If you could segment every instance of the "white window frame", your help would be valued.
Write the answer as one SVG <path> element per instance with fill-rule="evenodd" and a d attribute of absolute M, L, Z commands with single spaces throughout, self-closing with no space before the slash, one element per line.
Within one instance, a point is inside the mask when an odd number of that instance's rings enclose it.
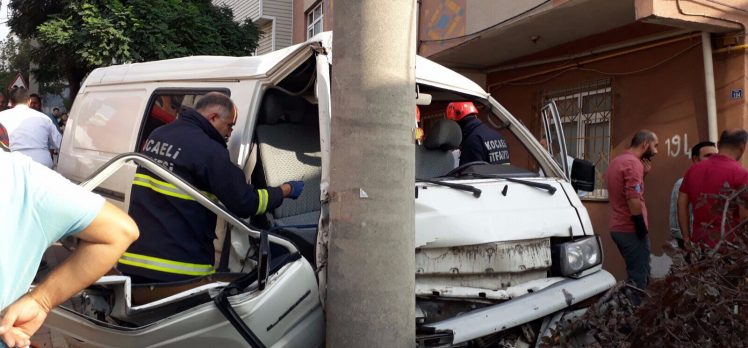
<path fill-rule="evenodd" d="M 323 2 L 321 1 L 310 10 L 306 14 L 305 18 L 307 23 L 307 39 L 309 39 L 315 35 L 319 34 L 320 32 L 324 31 L 324 17 Z M 320 31 L 316 32 L 314 28 L 318 22 L 319 24 Z M 319 9 L 319 16 L 315 18 L 315 14 Z"/>
<path fill-rule="evenodd" d="M 563 125 L 577 121 L 576 146 L 575 153 L 576 157 L 584 159 L 587 157 L 585 152 L 587 143 L 587 125 L 608 122 L 608 145 L 607 159 L 610 160 L 610 154 L 611 148 L 610 143 L 613 106 L 612 91 L 611 86 L 561 96 L 550 99 L 557 102 L 576 98 L 578 114 L 573 116 L 566 116 L 560 115 L 560 120 Z M 599 94 L 604 94 L 606 93 L 611 94 L 611 109 L 606 111 L 587 113 L 583 113 L 583 97 Z M 584 199 L 605 200 L 608 198 L 608 192 L 606 187 L 596 189 L 583 197 Z M 596 176 L 600 173 L 596 168 Z M 608 118 L 604 115 L 609 112 Z M 570 153 L 572 149 L 568 149 Z M 567 138 L 570 135 L 566 134 Z"/>

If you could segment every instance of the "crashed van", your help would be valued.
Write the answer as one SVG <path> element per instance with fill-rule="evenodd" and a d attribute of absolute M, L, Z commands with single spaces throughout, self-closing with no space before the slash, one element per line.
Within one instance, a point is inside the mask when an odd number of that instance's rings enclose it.
<path fill-rule="evenodd" d="M 325 344 L 324 276 L 330 153 L 344 150 L 331 147 L 330 128 L 337 118 L 330 108 L 331 33 L 322 33 L 306 42 L 265 55 L 248 57 L 216 57 L 200 56 L 99 68 L 87 76 L 72 108 L 62 144 L 57 168 L 60 173 L 127 210 L 136 165 L 145 167 L 173 188 L 199 202 L 218 216 L 216 275 L 175 283 L 132 285 L 128 276 L 107 275 L 50 313 L 46 323 L 64 336 L 70 345 L 81 347 L 200 347 L 204 346 L 317 347 Z M 554 140 L 550 154 L 520 122 L 474 82 L 425 58 L 416 58 L 416 87 L 426 139 L 413 145 L 416 166 L 415 195 L 415 289 L 417 342 L 420 347 L 482 346 L 534 344 L 563 318 L 579 314 L 590 301 L 614 285 L 614 278 L 602 268 L 602 245 L 576 192 L 589 187 L 595 176 L 569 169 L 574 162 L 555 162 L 554 157 L 565 158 L 564 140 L 555 106 L 551 103 L 540 112 L 546 138 Z M 237 103 L 238 119 L 227 145 L 232 160 L 255 186 L 275 186 L 292 179 L 304 178 L 306 188 L 302 196 L 262 216 L 243 220 L 148 157 L 137 153 L 152 130 L 175 119 L 181 109 L 194 106 L 201 96 L 214 90 L 228 94 Z M 459 126 L 443 117 L 448 102 L 473 101 L 480 111 L 480 117 L 497 128 L 510 145 L 510 166 L 475 162 L 456 167 L 453 152 L 461 142 Z"/>

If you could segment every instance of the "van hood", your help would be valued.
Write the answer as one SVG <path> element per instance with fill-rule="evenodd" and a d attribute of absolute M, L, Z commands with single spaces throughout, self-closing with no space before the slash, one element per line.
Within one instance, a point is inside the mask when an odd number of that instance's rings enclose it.
<path fill-rule="evenodd" d="M 473 186 L 482 190 L 480 198 L 474 197 L 472 193 L 447 187 L 424 183 L 416 183 L 418 194 L 415 200 L 416 222 L 415 244 L 417 248 L 451 247 L 482 244 L 496 242 L 525 240 L 576 235 L 593 234 L 590 228 L 582 225 L 578 210 L 573 206 L 567 194 L 574 194 L 573 188 L 563 181 L 546 178 L 529 178 L 521 180 L 542 182 L 558 188 L 552 196 L 548 191 L 501 179 L 489 180 L 461 180 L 456 182 Z"/>

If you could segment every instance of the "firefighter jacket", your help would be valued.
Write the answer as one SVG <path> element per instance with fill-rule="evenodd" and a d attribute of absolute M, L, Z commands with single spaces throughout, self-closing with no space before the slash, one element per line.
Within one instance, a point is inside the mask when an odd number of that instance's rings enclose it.
<path fill-rule="evenodd" d="M 216 216 L 175 186 L 166 182 L 146 169 L 138 167 L 133 183 L 129 213 L 140 228 L 140 237 L 119 260 L 118 269 L 124 273 L 159 281 L 175 281 L 214 273 L 215 252 L 213 242 L 215 238 Z M 213 200 L 219 200 L 229 211 L 241 217 L 264 214 L 268 210 L 277 208 L 282 203 L 283 195 L 280 188 L 256 189 L 247 183 L 243 171 L 231 162 L 225 141 L 215 128 L 195 110 L 189 109 L 182 112 L 177 120 L 154 130 L 140 151 L 195 187 Z"/>
<path fill-rule="evenodd" d="M 493 164 L 510 164 L 508 145 L 501 135 L 495 130 L 484 124 L 476 116 L 468 116 L 458 122 L 462 130 L 462 140 L 460 156 L 460 165 L 471 162 L 478 161 L 484 161 Z"/>

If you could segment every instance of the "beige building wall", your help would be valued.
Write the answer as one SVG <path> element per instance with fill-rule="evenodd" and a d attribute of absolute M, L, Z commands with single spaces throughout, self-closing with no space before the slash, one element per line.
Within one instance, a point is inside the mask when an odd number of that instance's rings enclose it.
<path fill-rule="evenodd" d="M 258 41 L 258 45 L 256 51 L 258 55 L 274 51 L 273 50 L 273 34 L 272 30 L 273 22 L 268 21 L 258 27 L 261 31 L 260 37 Z"/>
<path fill-rule="evenodd" d="M 280 49 L 292 45 L 293 0 L 264 0 L 262 3 L 262 16 L 266 18 L 272 18 L 275 41 L 274 50 Z"/>
<path fill-rule="evenodd" d="M 292 45 L 293 41 L 292 37 L 293 33 L 293 0 L 213 0 L 215 5 L 226 5 L 233 9 L 236 21 L 242 21 L 248 18 L 252 20 L 261 32 L 256 53 L 257 54 L 263 54 Z"/>

